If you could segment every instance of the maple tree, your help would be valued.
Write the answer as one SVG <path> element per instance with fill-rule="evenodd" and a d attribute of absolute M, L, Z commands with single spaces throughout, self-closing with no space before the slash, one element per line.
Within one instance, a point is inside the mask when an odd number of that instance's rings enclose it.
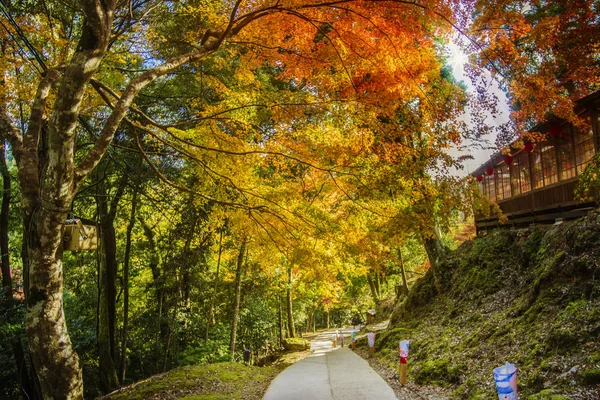
<path fill-rule="evenodd" d="M 36 65 L 42 73 L 38 75 L 23 52 L 7 36 L 2 39 L 11 50 L 2 62 L 7 67 L 2 88 L 0 127 L 17 162 L 26 235 L 27 334 L 44 394 L 47 398 L 81 398 L 83 391 L 80 367 L 67 332 L 63 309 L 62 229 L 73 200 L 109 150 L 117 134 L 128 138 L 129 145 L 170 189 L 164 193 L 202 209 L 223 207 L 211 214 L 213 229 L 231 219 L 229 238 L 237 238 L 224 257 L 229 262 L 236 247 L 238 259 L 246 236 L 260 263 L 265 272 L 286 283 L 290 331 L 293 335 L 292 297 L 297 289 L 312 297 L 310 308 L 339 301 L 339 274 L 355 278 L 377 268 L 395 245 L 382 232 L 401 242 L 408 236 L 417 235 L 436 252 L 435 227 L 446 224 L 461 195 L 456 181 L 442 173 L 453 162 L 445 152 L 469 133 L 466 125 L 455 121 L 467 100 L 461 87 L 443 74 L 440 45 L 452 32 L 456 11 L 445 1 L 243 1 L 157 2 L 140 0 L 127 3 L 86 1 L 70 9 L 55 1 L 51 13 L 41 4 L 27 11 L 16 9 L 23 36 L 31 40 L 27 51 L 43 56 Z M 167 297 L 160 267 L 161 244 L 154 241 L 154 230 L 167 223 L 161 217 L 155 225 L 143 221 L 144 240 L 149 249 L 157 306 L 162 313 Z M 181 249 L 182 260 L 199 239 L 189 236 L 168 243 Z M 491 18 L 492 2 L 472 4 L 480 10 L 476 23 Z M 242 283 L 242 262 L 238 262 L 237 291 Z M 356 254 L 355 262 L 341 262 L 339 256 Z M 508 77 L 516 63 L 505 64 L 503 74 Z M 115 374 L 109 371 L 107 387 L 115 386 Z M 157 327 L 167 343 L 168 326 Z M 201 228 L 180 222 L 188 233 Z M 178 278 L 192 274 L 184 269 L 175 272 Z M 186 167 L 182 173 L 170 173 L 174 166 Z M 316 279 L 323 282 L 319 288 L 306 284 Z M 235 326 L 230 347 L 235 348 Z M 168 308 L 175 316 L 178 305 Z"/>
<path fill-rule="evenodd" d="M 467 15 L 474 15 L 472 20 L 464 18 L 459 23 L 469 36 L 465 43 L 477 66 L 490 73 L 506 90 L 513 107 L 511 119 L 514 123 L 514 129 L 502 132 L 499 142 L 501 146 L 510 143 L 517 134 L 522 134 L 552 115 L 577 124 L 581 124 L 575 112 L 575 101 L 597 90 L 600 86 L 600 69 L 597 61 L 599 52 L 598 43 L 600 28 L 597 17 L 600 10 L 597 2 L 590 0 L 580 0 L 565 2 L 484 0 L 463 2 Z M 476 76 L 479 69 L 473 68 L 470 75 Z"/>

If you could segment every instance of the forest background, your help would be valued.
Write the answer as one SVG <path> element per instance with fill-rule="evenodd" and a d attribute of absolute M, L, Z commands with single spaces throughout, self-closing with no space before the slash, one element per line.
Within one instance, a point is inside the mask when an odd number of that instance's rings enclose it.
<path fill-rule="evenodd" d="M 483 1 L 282 1 L 2 1 L 0 108 L 1 166 L 4 187 L 0 220 L 3 283 L 0 361 L 1 396 L 17 397 L 23 377 L 16 369 L 26 361 L 35 371 L 32 389 L 47 398 L 89 398 L 178 365 L 239 358 L 242 347 L 258 353 L 300 332 L 342 323 L 391 296 L 401 296 L 425 269 L 435 267 L 451 243 L 451 228 L 474 208 L 489 208 L 468 178 L 460 179 L 448 172 L 463 162 L 448 155 L 451 149 L 468 141 L 485 147 L 484 135 L 494 135 L 499 150 L 551 114 L 580 125 L 572 102 L 598 89 L 598 2 Z M 99 243 L 97 251 L 63 252 L 65 221 L 76 219 L 97 228 Z M 453 39 L 470 55 L 467 71 L 475 89 L 471 94 L 450 73 L 447 45 Z M 507 94 L 513 108 L 510 122 L 498 127 L 486 126 L 486 116 L 497 113 L 497 100 L 490 88 L 494 79 Z M 469 123 L 461 117 L 468 107 Z"/>

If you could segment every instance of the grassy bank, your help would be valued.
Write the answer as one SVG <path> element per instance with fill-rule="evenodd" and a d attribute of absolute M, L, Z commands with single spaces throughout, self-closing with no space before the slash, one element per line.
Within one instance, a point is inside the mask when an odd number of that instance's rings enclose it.
<path fill-rule="evenodd" d="M 451 388 L 456 399 L 492 399 L 495 395 L 492 369 L 508 361 L 517 364 L 520 398 L 533 400 L 590 399 L 600 397 L 600 219 L 595 216 L 581 221 L 554 226 L 538 226 L 524 230 L 499 230 L 465 243 L 445 260 L 441 268 L 442 292 L 437 294 L 431 271 L 415 285 L 410 294 L 395 310 L 388 330 L 377 337 L 376 355 L 393 367 L 398 361 L 398 342 L 403 339 L 411 339 L 409 378 L 417 384 L 433 384 Z"/>
<path fill-rule="evenodd" d="M 126 387 L 103 398 L 103 400 L 137 400 L 154 399 L 169 400 L 174 399 L 197 400 L 224 400 L 261 399 L 271 381 L 281 370 L 282 366 L 257 367 L 234 363 L 219 363 L 215 364 L 181 367 L 163 374 L 154 376 L 148 379 Z"/>
<path fill-rule="evenodd" d="M 261 400 L 272 380 L 285 368 L 310 354 L 310 350 L 295 352 L 284 353 L 272 365 L 260 367 L 227 362 L 211 364 L 180 367 L 170 371 L 130 385 L 101 398 L 101 400 L 173 400 L 177 399 L 186 400 Z"/>

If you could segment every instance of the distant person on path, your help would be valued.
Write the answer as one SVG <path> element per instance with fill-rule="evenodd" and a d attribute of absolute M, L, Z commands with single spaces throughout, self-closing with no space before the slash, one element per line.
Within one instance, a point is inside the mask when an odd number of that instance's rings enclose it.
<path fill-rule="evenodd" d="M 353 330 L 354 329 L 356 329 L 357 324 L 359 327 L 358 329 L 360 330 L 360 326 L 361 320 L 358 314 L 355 314 L 352 319 Z"/>

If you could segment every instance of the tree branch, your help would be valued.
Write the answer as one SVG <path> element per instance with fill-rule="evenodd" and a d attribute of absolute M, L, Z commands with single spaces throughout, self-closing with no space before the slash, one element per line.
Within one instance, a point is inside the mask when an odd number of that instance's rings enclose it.
<path fill-rule="evenodd" d="M 160 180 L 172 187 L 184 192 L 194 194 L 204 199 L 213 203 L 240 209 L 257 210 L 263 210 L 267 207 L 263 206 L 252 207 L 237 203 L 219 200 L 194 190 L 170 181 L 169 179 L 164 176 L 149 158 L 143 149 L 138 135 L 135 132 L 134 134 L 137 146 L 140 152 L 144 159 L 147 163 L 152 169 Z"/>
<path fill-rule="evenodd" d="M 22 150 L 23 143 L 23 139 L 21 133 L 12 122 L 10 118 L 6 112 L 4 108 L 0 108 L 0 134 L 1 138 L 8 140 L 11 145 L 13 154 L 18 164 L 19 163 Z"/>

